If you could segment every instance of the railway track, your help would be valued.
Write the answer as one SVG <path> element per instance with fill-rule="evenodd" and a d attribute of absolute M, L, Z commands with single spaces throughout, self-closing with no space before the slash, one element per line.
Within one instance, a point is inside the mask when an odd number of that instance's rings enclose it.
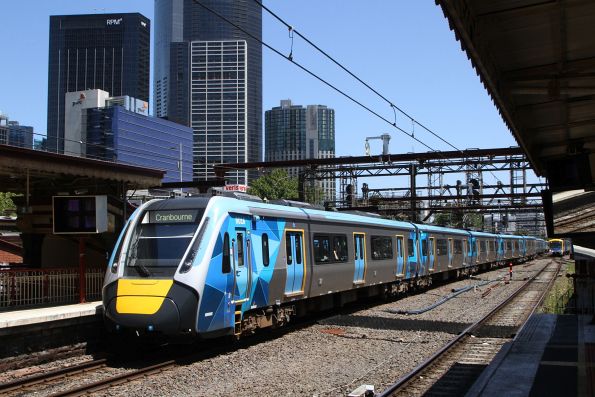
<path fill-rule="evenodd" d="M 18 379 L 0 385 L 0 395 L 4 396 L 22 394 L 20 393 L 26 392 L 43 384 L 57 383 L 66 378 L 87 373 L 93 371 L 107 367 L 107 359 L 101 358 L 103 359 L 91 360 L 78 364 Z"/>
<path fill-rule="evenodd" d="M 561 262 L 552 260 L 520 287 L 507 299 L 478 321 L 467 328 L 432 356 L 377 395 L 378 397 L 399 396 L 460 396 L 465 394 L 482 372 L 489 364 L 504 344 L 511 340 L 522 328 L 530 316 L 540 304 L 556 278 L 561 266 Z"/>

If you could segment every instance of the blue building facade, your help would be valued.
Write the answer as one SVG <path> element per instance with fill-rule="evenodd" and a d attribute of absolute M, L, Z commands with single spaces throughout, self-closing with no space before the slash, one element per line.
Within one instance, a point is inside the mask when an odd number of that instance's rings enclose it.
<path fill-rule="evenodd" d="M 32 126 L 24 126 L 15 121 L 10 121 L 8 124 L 8 144 L 11 145 L 31 149 L 33 148 L 33 140 L 34 130 Z"/>
<path fill-rule="evenodd" d="M 167 172 L 162 182 L 169 182 L 192 181 L 192 155 L 193 133 L 191 128 L 166 120 L 154 117 L 150 117 L 129 111 L 120 106 L 108 106 L 110 107 L 86 109 L 83 114 L 83 124 L 86 131 L 85 151 L 87 157 L 126 164 L 163 170 Z"/>

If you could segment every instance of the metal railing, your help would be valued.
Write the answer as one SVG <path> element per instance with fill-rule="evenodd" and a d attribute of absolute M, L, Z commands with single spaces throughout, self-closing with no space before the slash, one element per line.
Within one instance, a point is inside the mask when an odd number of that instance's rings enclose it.
<path fill-rule="evenodd" d="M 46 269 L 20 269 L 0 270 L 0 311 L 10 310 L 20 308 L 29 308 L 37 306 L 46 306 L 52 304 L 72 304 L 81 302 L 81 280 L 78 268 L 50 268 Z M 84 300 L 88 301 L 99 300 L 101 296 L 101 289 L 105 271 L 104 267 L 88 267 L 85 272 L 85 293 Z"/>

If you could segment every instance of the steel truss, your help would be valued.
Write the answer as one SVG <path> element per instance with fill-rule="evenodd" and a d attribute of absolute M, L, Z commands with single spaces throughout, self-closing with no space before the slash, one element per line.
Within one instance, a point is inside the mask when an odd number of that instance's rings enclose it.
<path fill-rule="evenodd" d="M 520 147 L 488 149 L 470 149 L 462 151 L 415 153 L 361 157 L 342 157 L 336 158 L 236 164 L 225 164 L 216 166 L 220 175 L 230 169 L 301 167 L 300 190 L 304 191 L 303 186 L 316 180 L 338 179 L 340 188 L 339 200 L 328 204 L 340 210 L 365 210 L 414 221 L 428 221 L 436 214 L 445 212 L 476 213 L 492 221 L 486 228 L 495 231 L 520 231 L 540 235 L 544 233 L 544 221 L 541 197 L 541 190 L 546 188 L 546 184 L 527 182 L 526 171 L 532 168 Z M 361 184 L 361 193 L 358 189 L 358 179 L 378 176 L 403 178 L 394 185 L 404 187 L 369 189 L 366 183 Z M 419 184 L 417 176 L 426 176 L 426 184 Z"/>

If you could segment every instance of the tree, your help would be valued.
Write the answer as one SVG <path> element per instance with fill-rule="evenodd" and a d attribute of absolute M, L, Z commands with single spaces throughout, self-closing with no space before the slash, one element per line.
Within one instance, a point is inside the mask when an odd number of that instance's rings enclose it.
<path fill-rule="evenodd" d="M 248 193 L 259 197 L 263 199 L 273 200 L 280 199 L 289 199 L 296 200 L 299 198 L 298 187 L 298 179 L 296 178 L 289 177 L 286 171 L 281 169 L 275 169 L 269 174 L 263 176 L 253 181 L 248 191 Z"/>
<path fill-rule="evenodd" d="M 16 214 L 16 207 L 11 198 L 17 195 L 13 193 L 6 193 L 0 192 L 0 216 L 4 215 L 15 214 Z"/>

